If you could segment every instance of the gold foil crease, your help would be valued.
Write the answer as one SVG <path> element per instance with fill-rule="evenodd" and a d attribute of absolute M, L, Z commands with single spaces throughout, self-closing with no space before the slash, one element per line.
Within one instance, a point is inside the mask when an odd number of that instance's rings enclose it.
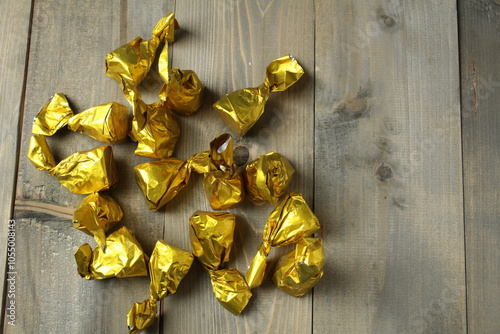
<path fill-rule="evenodd" d="M 81 133 L 103 142 L 110 143 L 114 143 L 122 141 L 128 135 L 128 110 L 126 106 L 115 102 L 109 103 L 90 108 L 75 115 L 68 120 L 68 128 L 73 131 Z"/>
<path fill-rule="evenodd" d="M 84 198 L 78 205 L 73 214 L 73 227 L 90 235 L 93 235 L 98 245 L 103 249 L 106 247 L 106 232 L 116 225 L 123 218 L 123 213 L 118 203 L 111 197 L 104 194 L 97 193 L 93 193 Z"/>
<path fill-rule="evenodd" d="M 195 72 L 188 70 L 181 70 L 175 67 L 170 73 L 169 80 L 163 86 L 159 94 L 160 100 L 166 102 L 167 107 L 179 114 L 190 115 L 199 109 L 202 103 L 202 99 L 204 87 Z"/>
<path fill-rule="evenodd" d="M 319 222 L 314 214 L 305 201 L 301 194 L 295 193 L 291 193 L 285 197 L 269 216 L 262 235 L 262 243 L 258 251 L 251 264 L 246 276 L 247 284 L 252 288 L 260 286 L 264 278 L 266 263 L 266 259 L 270 251 L 271 247 L 280 247 L 294 243 L 301 239 L 310 235 L 320 228 Z"/>
<path fill-rule="evenodd" d="M 269 97 L 269 92 L 276 92 L 285 90 L 299 80 L 304 72 L 302 68 L 297 61 L 288 55 L 286 55 L 273 61 L 267 68 L 265 81 L 259 87 L 240 89 L 228 94 L 214 104 L 219 115 L 226 124 L 233 132 L 239 136 L 244 136 L 263 114 L 265 105 Z"/>
<path fill-rule="evenodd" d="M 252 201 L 258 203 L 266 201 L 274 205 L 276 205 L 280 197 L 284 195 L 290 182 L 295 170 L 286 157 L 278 153 L 271 152 L 261 156 L 246 166 L 244 176 L 247 194 Z"/>
<path fill-rule="evenodd" d="M 156 54 L 159 44 L 166 41 L 164 49 L 168 49 L 168 43 L 173 43 L 174 31 L 178 26 L 173 13 L 161 18 L 152 31 L 152 36 L 150 40 L 143 40 L 140 36 L 132 41 L 120 47 L 106 55 L 106 74 L 120 83 L 124 82 L 133 86 L 138 86 L 146 76 L 150 69 Z M 165 55 L 160 55 L 159 66 L 166 61 L 168 67 L 168 53 Z"/>
<path fill-rule="evenodd" d="M 246 306 L 252 295 L 250 290 L 243 276 L 235 268 L 225 269 L 220 268 L 229 261 L 230 252 L 233 244 L 235 222 L 235 215 L 223 212 L 211 212 L 197 211 L 190 218 L 190 237 L 193 249 L 193 253 L 198 259 L 210 275 L 214 294 L 220 304 L 232 313 L 238 315 Z"/>
<path fill-rule="evenodd" d="M 35 134 L 31 136 L 28 149 L 28 153 L 27 155 L 29 159 L 37 169 L 42 170 L 46 170 L 48 171 L 55 167 L 55 161 L 50 149 L 47 143 L 44 135 L 39 135 Z"/>
<path fill-rule="evenodd" d="M 136 181 L 140 188 L 145 198 L 148 209 L 156 211 L 162 207 L 178 194 L 181 189 L 185 187 L 189 180 L 190 174 L 190 170 L 188 167 L 188 163 L 174 158 L 167 158 L 165 159 L 149 162 L 134 167 Z"/>
<path fill-rule="evenodd" d="M 273 280 L 279 289 L 292 296 L 297 297 L 301 297 L 306 293 L 320 280 L 323 275 L 324 259 L 323 244 L 321 239 L 307 237 L 298 241 L 295 249 L 282 257 L 277 264 L 275 272 L 273 276 Z"/>
<path fill-rule="evenodd" d="M 103 145 L 87 151 L 76 152 L 60 162 L 53 168 L 48 173 L 55 175 L 59 182 L 73 193 L 78 194 L 88 194 L 109 189 L 117 183 L 118 178 L 112 154 L 111 146 Z"/>
<path fill-rule="evenodd" d="M 127 315 L 127 322 L 129 333 L 139 333 L 151 325 L 154 321 L 157 309 L 156 303 L 166 297 L 175 293 L 180 283 L 189 270 L 193 261 L 193 255 L 190 253 L 170 245 L 163 240 L 159 240 L 156 244 L 149 262 L 150 282 L 150 298 L 140 303 L 134 303 Z"/>
<path fill-rule="evenodd" d="M 58 93 L 53 96 L 49 101 L 44 104 L 35 118 L 32 130 L 32 134 L 51 136 L 67 124 L 69 119 L 73 116 L 73 112 L 69 106 L 68 100 L 64 94 Z"/>
<path fill-rule="evenodd" d="M 125 227 L 122 227 L 109 235 L 106 239 L 106 248 L 104 249 L 97 247 L 89 253 L 90 246 L 87 244 L 81 246 L 75 253 L 75 257 L 80 275 L 86 279 L 104 279 L 114 277 L 126 277 L 147 276 L 148 274 L 146 265 L 147 257 L 144 253 L 141 246 L 135 238 L 133 232 Z M 88 264 L 87 268 L 84 267 Z"/>

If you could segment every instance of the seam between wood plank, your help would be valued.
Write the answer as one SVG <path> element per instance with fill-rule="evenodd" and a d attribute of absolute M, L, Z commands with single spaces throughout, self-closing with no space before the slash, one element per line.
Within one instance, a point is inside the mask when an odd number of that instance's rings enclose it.
<path fill-rule="evenodd" d="M 13 185 L 11 197 L 10 217 L 13 216 L 18 178 L 21 144 L 21 140 L 24 116 L 25 101 L 26 97 L 27 76 L 29 60 L 33 22 L 34 4 L 36 0 L 32 0 L 31 5 L 27 41 L 24 69 L 24 75 L 21 96 L 21 101 L 19 109 L 19 117 L 17 127 L 16 158 L 15 163 Z M 7 298 L 6 290 L 7 286 L 5 279 L 1 284 L 3 293 L 1 304 L 2 315 L 0 321 L 0 328 L 4 329 L 5 323 L 5 305 Z M 4 269 L 6 279 L 8 262 L 6 260 Z M 7 260 L 7 251 L 3 255 Z"/>
<path fill-rule="evenodd" d="M 456 0 L 456 4 L 458 41 L 457 43 L 458 47 L 459 86 L 459 102 L 461 124 L 460 128 L 461 148 L 462 181 L 462 200 L 463 222 L 463 233 L 464 255 L 464 276 L 465 298 L 465 329 L 467 334 L 469 333 L 469 298 L 468 291 L 467 251 L 466 224 L 466 200 L 465 177 L 464 152 L 464 135 L 463 126 L 464 126 L 462 110 L 462 101 L 463 96 L 462 91 L 462 84 L 463 70 L 465 70 L 462 65 L 461 42 L 462 31 L 460 28 L 460 19 L 461 15 L 460 10 L 460 0 Z M 474 92 L 474 99 L 475 111 L 476 109 L 476 105 L 475 90 Z"/>
<path fill-rule="evenodd" d="M 312 171 L 313 175 L 312 180 L 312 206 L 313 212 L 315 212 L 316 188 L 315 190 L 316 178 L 316 126 L 316 28 L 317 30 L 316 21 L 316 2 L 317 1 L 313 0 L 313 21 L 314 19 L 313 28 L 314 26 L 313 35 L 313 70 L 312 72 L 314 77 L 313 80 L 313 132 L 312 147 L 313 145 L 312 158 L 313 162 Z M 314 297 L 315 289 L 313 288 L 311 292 L 311 334 L 314 334 Z M 321 230 L 319 233 L 321 236 Z"/>

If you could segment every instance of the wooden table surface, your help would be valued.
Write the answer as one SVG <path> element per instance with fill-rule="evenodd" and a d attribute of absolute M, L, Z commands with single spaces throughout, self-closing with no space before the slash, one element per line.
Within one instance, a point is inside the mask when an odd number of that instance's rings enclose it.
<path fill-rule="evenodd" d="M 290 53 L 305 67 L 306 75 L 286 92 L 272 94 L 263 117 L 247 135 L 235 142 L 248 148 L 251 160 L 272 150 L 286 155 L 298 171 L 289 190 L 302 192 L 320 219 L 326 255 L 325 275 L 313 291 L 298 300 L 279 291 L 269 279 L 258 289 L 244 313 L 236 317 L 221 307 L 213 297 L 209 277 L 196 262 L 177 292 L 162 302 L 159 319 L 147 333 L 500 333 L 500 153 L 500 64 L 500 0 L 344 0 L 324 1 L 120 0 L 1 0 L 0 7 L 1 194 L 0 207 L 2 240 L 7 240 L 9 219 L 15 219 L 15 274 L 0 273 L 0 280 L 6 288 L 6 277 L 15 276 L 15 298 L 9 298 L 3 288 L 3 311 L 15 300 L 15 328 L 3 317 L 3 328 L 5 333 L 127 333 L 125 316 L 132 303 L 148 298 L 148 278 L 117 279 L 86 281 L 78 276 L 73 255 L 78 246 L 92 239 L 71 226 L 72 211 L 83 196 L 70 193 L 48 174 L 34 169 L 26 156 L 32 121 L 42 104 L 54 93 L 65 92 L 75 112 L 113 101 L 128 105 L 117 83 L 104 74 L 104 55 L 139 35 L 147 38 L 159 18 L 174 10 L 181 27 L 170 53 L 172 66 L 195 70 L 207 89 L 203 107 L 192 117 L 179 117 L 182 133 L 174 155 L 182 160 L 206 148 L 213 137 L 229 130 L 215 114 L 212 104 L 229 91 L 261 84 L 269 61 Z M 133 166 L 151 160 L 133 155 L 134 142 L 112 145 L 121 178 L 117 187 L 108 193 L 124 207 L 124 224 L 132 229 L 148 254 L 159 238 L 189 251 L 188 218 L 195 210 L 210 210 L 197 175 L 165 211 L 150 212 L 133 178 Z M 247 201 L 232 210 L 238 221 L 232 265 L 244 273 L 258 247 L 270 205 L 256 206 Z M 48 140 L 57 161 L 76 151 L 93 148 L 100 143 L 82 135 L 63 131 Z M 139 88 L 148 102 L 156 101 L 161 79 L 154 70 Z M 272 250 L 271 263 L 290 248 Z M 7 256 L 0 256 L 0 268 L 6 268 Z M 6 254 L 7 244 L 1 241 L 0 254 Z"/>

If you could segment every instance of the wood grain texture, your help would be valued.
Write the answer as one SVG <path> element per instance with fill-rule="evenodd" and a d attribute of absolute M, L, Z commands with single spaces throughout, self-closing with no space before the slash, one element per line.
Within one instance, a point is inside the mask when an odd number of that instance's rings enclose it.
<path fill-rule="evenodd" d="M 326 247 L 326 274 L 314 291 L 313 333 L 466 333 L 461 154 L 460 135 L 459 78 L 456 8 L 454 1 L 378 1 L 316 1 L 316 78 L 315 101 L 316 107 L 315 210 L 323 225 L 322 234 Z"/>
<path fill-rule="evenodd" d="M 469 333 L 500 333 L 500 320 L 496 315 L 500 309 L 500 231 L 499 219 L 500 159 L 499 151 L 500 137 L 500 116 L 498 108 L 500 89 L 500 68 L 498 60 L 498 53 L 500 49 L 500 1 L 460 1 L 459 10 L 460 49 L 461 67 L 462 115 L 465 225 L 466 239 L 468 322 Z"/>
<path fill-rule="evenodd" d="M 294 55 L 307 72 L 296 85 L 286 91 L 272 94 L 262 118 L 244 138 L 236 139 L 236 145 L 243 145 L 248 148 L 251 160 L 271 151 L 277 151 L 286 156 L 298 170 L 290 190 L 302 192 L 308 201 L 312 204 L 313 182 L 313 105 L 314 101 L 313 80 L 314 71 L 313 62 L 313 5 L 303 1 L 277 1 L 176 1 L 176 16 L 181 27 L 173 47 L 172 66 L 195 70 L 207 89 L 203 107 L 193 116 L 180 118 L 182 131 L 177 152 L 178 158 L 185 159 L 192 154 L 209 148 L 209 142 L 219 134 L 230 131 L 218 117 L 212 104 L 227 93 L 242 88 L 256 86 L 263 82 L 267 65 L 274 59 L 290 53 Z M 237 317 L 228 312 L 215 300 L 208 275 L 196 263 L 186 278 L 177 294 L 164 300 L 163 332 L 186 333 L 309 333 L 312 319 L 312 304 L 311 295 L 298 299 L 288 296 L 277 289 L 269 278 L 262 287 L 253 290 L 254 295 L 245 311 Z M 230 265 L 245 273 L 261 241 L 262 230 L 268 216 L 272 209 L 271 205 L 255 206 L 248 199 L 241 205 L 229 211 L 237 215 L 237 230 L 235 236 L 235 247 Z M 195 177 L 187 189 L 172 202 L 171 209 L 166 210 L 165 238 L 186 249 L 190 249 L 187 219 L 197 210 L 211 210 L 201 187 L 201 177 Z M 273 268 L 276 260 L 285 250 L 275 250 L 271 252 L 269 268 Z"/>
<path fill-rule="evenodd" d="M 0 183 L 3 187 L 0 197 L 0 298 L 3 307 L 4 297 L 5 275 L 7 248 L 7 238 L 8 222 L 12 217 L 12 212 L 14 196 L 19 126 L 19 121 L 22 117 L 22 108 L 21 104 L 23 88 L 25 81 L 25 70 L 30 22 L 31 7 L 31 0 L 14 1 L 8 0 L 0 3 L 0 49 L 1 68 L 0 73 L 0 115 L 2 115 L 2 123 L 8 126 L 2 126 L 0 133 L 0 154 L 2 158 L 0 162 Z M 3 315 L 0 321 L 0 327 L 4 320 Z M 16 8 L 14 12 L 9 9 Z"/>
<path fill-rule="evenodd" d="M 77 273 L 73 253 L 81 244 L 88 242 L 95 246 L 93 239 L 71 227 L 71 211 L 84 196 L 72 194 L 58 183 L 54 177 L 35 169 L 25 157 L 32 126 L 32 121 L 42 104 L 55 93 L 62 92 L 66 94 L 74 111 L 78 112 L 95 105 L 116 101 L 127 105 L 118 84 L 106 76 L 104 70 L 104 61 L 106 53 L 140 35 L 148 38 L 157 20 L 167 13 L 173 11 L 173 2 L 155 1 L 153 10 L 146 5 L 131 12 L 125 1 L 74 1 L 48 0 L 36 2 L 34 7 L 31 50 L 27 76 L 25 121 L 23 127 L 16 199 L 15 216 L 18 226 L 18 264 L 17 328 L 5 328 L 6 332 L 36 333 L 117 333 L 126 332 L 126 314 L 134 301 L 143 301 L 148 295 L 148 278 L 114 279 L 103 281 L 85 281 Z M 130 141 L 124 144 L 113 145 L 114 158 L 119 167 L 120 183 L 109 194 L 119 202 L 124 212 L 123 224 L 136 232 L 137 238 L 147 253 L 151 252 L 155 242 L 162 237 L 164 216 L 161 212 L 151 212 L 145 208 L 144 200 L 133 178 L 133 166 L 149 160 L 132 155 L 135 145 Z M 59 160 L 77 151 L 90 149 L 103 144 L 84 136 L 64 130 L 47 140 L 55 156 Z M 158 332 L 158 321 L 149 332 Z"/>

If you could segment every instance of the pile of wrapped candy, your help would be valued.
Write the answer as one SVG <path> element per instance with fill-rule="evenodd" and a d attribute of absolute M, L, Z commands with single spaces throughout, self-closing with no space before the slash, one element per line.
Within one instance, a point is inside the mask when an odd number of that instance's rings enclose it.
<path fill-rule="evenodd" d="M 286 193 L 295 170 L 283 154 L 272 152 L 261 156 L 244 166 L 237 166 L 234 161 L 232 136 L 227 133 L 218 136 L 211 142 L 208 150 L 194 154 L 185 161 L 171 157 L 181 130 L 174 113 L 191 116 L 202 104 L 203 85 L 194 71 L 168 68 L 168 47 L 174 40 L 174 32 L 179 26 L 172 13 L 161 19 L 153 29 L 151 39 L 145 40 L 139 37 L 106 55 L 106 75 L 118 81 L 132 109 L 133 119 L 129 122 L 127 107 L 116 102 L 100 105 L 75 114 L 63 94 L 56 94 L 41 109 L 35 119 L 27 155 L 37 169 L 45 170 L 74 194 L 87 194 L 74 211 L 72 226 L 94 237 L 97 245 L 94 249 L 88 244 L 81 245 L 75 253 L 78 273 L 87 280 L 120 277 L 150 276 L 150 297 L 142 302 L 134 303 L 127 316 L 127 323 L 130 333 L 138 333 L 151 325 L 156 317 L 158 302 L 175 292 L 190 268 L 195 255 L 209 275 L 215 296 L 222 306 L 235 315 L 242 313 L 252 295 L 251 290 L 261 285 L 266 275 L 266 260 L 272 248 L 295 244 L 295 249 L 282 257 L 274 268 L 273 280 L 278 288 L 290 295 L 300 297 L 310 290 L 323 275 L 324 258 L 322 239 L 310 236 L 320 228 L 319 222 L 300 193 Z M 126 227 L 116 228 L 124 215 L 117 201 L 102 192 L 115 186 L 118 179 L 111 146 L 105 145 L 86 151 L 77 152 L 57 163 L 45 139 L 66 126 L 71 130 L 107 143 L 120 143 L 128 136 L 138 143 L 134 154 L 158 159 L 135 167 L 135 179 L 143 194 L 148 208 L 155 211 L 167 205 L 188 183 L 192 171 L 203 175 L 203 186 L 207 199 L 214 210 L 226 210 L 238 204 L 247 196 L 255 203 L 268 202 L 275 206 L 268 218 L 262 234 L 262 242 L 245 276 L 234 268 L 226 268 L 233 246 L 236 217 L 228 212 L 197 211 L 189 218 L 192 252 L 181 250 L 162 240 L 157 242 L 150 257 L 146 255 L 131 230 Z M 275 60 L 268 66 L 264 82 L 259 87 L 242 89 L 228 94 L 213 105 L 222 119 L 238 136 L 244 136 L 260 117 L 271 92 L 283 91 L 299 80 L 303 73 L 302 67 L 289 55 Z M 158 48 L 163 44 L 158 61 L 158 69 L 164 83 L 159 93 L 159 102 L 148 104 L 142 100 L 138 87 L 150 70 Z"/>

